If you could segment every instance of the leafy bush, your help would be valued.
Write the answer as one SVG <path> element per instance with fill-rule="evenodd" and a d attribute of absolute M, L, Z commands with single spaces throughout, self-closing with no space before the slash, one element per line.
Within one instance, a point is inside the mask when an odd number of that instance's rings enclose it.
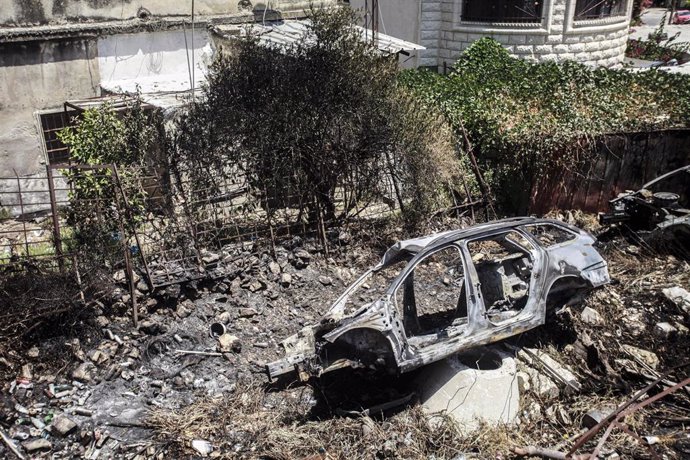
<path fill-rule="evenodd" d="M 126 206 L 127 216 L 133 218 L 135 224 L 144 215 L 146 194 L 141 185 L 146 166 L 150 159 L 150 153 L 158 138 L 160 125 L 154 114 L 145 112 L 140 98 L 136 97 L 124 110 L 118 112 L 109 104 L 85 110 L 75 121 L 75 125 L 64 129 L 58 133 L 58 137 L 70 150 L 70 160 L 79 165 L 113 165 L 118 168 L 120 183 L 127 200 L 123 200 L 109 169 L 88 170 L 66 169 L 62 170 L 71 186 L 67 223 L 74 229 L 75 242 L 92 255 L 101 255 L 105 262 L 121 251 L 121 243 L 124 236 L 120 234 L 120 221 L 123 216 L 118 216 L 118 210 Z"/>
<path fill-rule="evenodd" d="M 457 131 L 466 130 L 485 169 L 491 170 L 495 187 L 502 189 L 504 205 L 514 197 L 510 185 L 519 184 L 523 189 L 539 178 L 547 177 L 563 168 L 573 168 L 591 152 L 598 136 L 607 133 L 651 130 L 688 125 L 690 121 L 690 77 L 655 70 L 635 73 L 624 70 L 590 67 L 573 62 L 558 63 L 554 62 L 532 63 L 512 57 L 494 40 L 486 37 L 476 42 L 464 52 L 449 75 L 443 76 L 424 70 L 406 71 L 401 78 L 404 83 L 439 108 Z"/>
<path fill-rule="evenodd" d="M 626 56 L 641 59 L 667 62 L 674 59 L 680 63 L 684 63 L 690 50 L 690 43 L 677 41 L 680 36 L 680 32 L 670 37 L 664 32 L 667 16 L 668 15 L 664 14 L 658 27 L 647 39 L 629 39 L 626 50 Z"/>

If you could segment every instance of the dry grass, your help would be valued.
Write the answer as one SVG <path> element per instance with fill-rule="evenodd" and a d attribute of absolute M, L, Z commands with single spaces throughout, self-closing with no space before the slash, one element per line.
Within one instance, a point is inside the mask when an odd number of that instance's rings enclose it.
<path fill-rule="evenodd" d="M 335 459 L 368 458 L 404 458 L 408 459 L 453 458 L 462 453 L 473 452 L 477 458 L 498 458 L 509 453 L 514 447 L 532 441 L 527 423 L 519 429 L 505 426 L 493 427 L 485 426 L 466 438 L 451 419 L 442 415 L 434 418 L 435 423 L 431 424 L 418 405 L 406 409 L 389 418 L 373 419 L 367 416 L 357 417 L 333 417 L 318 419 L 309 417 L 309 404 L 302 391 L 289 390 L 282 392 L 281 404 L 276 407 L 269 403 L 270 395 L 257 382 L 240 384 L 233 393 L 217 399 L 203 398 L 192 404 L 179 410 L 155 409 L 150 413 L 146 423 L 156 430 L 159 441 L 171 445 L 169 454 L 178 456 L 193 455 L 190 444 L 193 439 L 204 439 L 211 442 L 220 458 L 266 458 L 281 459 L 312 458 Z"/>

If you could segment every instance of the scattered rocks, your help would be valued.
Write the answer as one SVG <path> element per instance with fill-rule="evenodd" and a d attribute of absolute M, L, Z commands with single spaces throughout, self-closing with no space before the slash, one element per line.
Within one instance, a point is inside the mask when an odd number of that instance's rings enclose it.
<path fill-rule="evenodd" d="M 30 453 L 39 451 L 44 450 L 48 450 L 52 449 L 52 443 L 48 440 L 43 438 L 39 438 L 33 440 L 22 443 L 23 448 Z"/>
<path fill-rule="evenodd" d="M 621 346 L 624 351 L 637 358 L 652 368 L 656 370 L 659 365 L 660 361 L 656 354 L 652 352 L 629 345 L 625 344 Z"/>
<path fill-rule="evenodd" d="M 93 383 L 97 370 L 96 366 L 90 362 L 84 362 L 77 367 L 72 373 L 72 378 L 81 382 L 89 383 Z"/>
<path fill-rule="evenodd" d="M 252 308 L 244 307 L 245 308 L 240 308 L 238 312 L 238 316 L 241 318 L 250 318 L 259 314 L 256 310 Z"/>
<path fill-rule="evenodd" d="M 237 336 L 226 333 L 218 337 L 218 350 L 221 352 L 232 352 L 239 353 L 241 350 L 241 344 L 240 340 Z"/>
<path fill-rule="evenodd" d="M 326 286 L 328 286 L 332 284 L 332 280 L 330 277 L 324 276 L 323 275 L 318 277 L 318 281 L 323 285 Z"/>
<path fill-rule="evenodd" d="M 143 320 L 139 325 L 139 329 L 140 331 L 149 335 L 158 335 L 163 334 L 167 331 L 167 327 L 160 323 L 150 320 Z"/>
<path fill-rule="evenodd" d="M 269 271 L 274 275 L 277 275 L 281 273 L 281 268 L 279 264 L 277 262 L 273 261 L 268 264 Z"/>
<path fill-rule="evenodd" d="M 293 280 L 292 276 L 288 273 L 283 273 L 281 276 L 280 284 L 285 287 L 289 287 L 292 284 Z"/>
<path fill-rule="evenodd" d="M 176 311 L 176 315 L 180 318 L 185 318 L 189 316 L 192 312 L 193 310 L 193 304 L 191 304 L 191 305 L 186 302 L 182 302 L 177 305 Z"/>

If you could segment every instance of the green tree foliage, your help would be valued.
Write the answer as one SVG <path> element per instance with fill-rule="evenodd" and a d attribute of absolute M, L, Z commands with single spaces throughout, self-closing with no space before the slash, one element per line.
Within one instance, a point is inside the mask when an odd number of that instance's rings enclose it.
<path fill-rule="evenodd" d="M 455 156 L 450 134 L 444 122 L 428 104 L 416 100 L 397 82 L 398 68 L 394 58 L 382 55 L 361 39 L 351 12 L 343 9 L 333 12 L 313 9 L 307 34 L 292 45 L 265 47 L 252 34 L 237 39 L 227 56 L 214 63 L 204 94 L 177 123 L 174 160 L 185 169 L 199 189 L 212 191 L 214 174 L 246 173 L 255 194 L 261 195 L 269 216 L 279 208 L 287 206 L 298 209 L 301 218 L 314 222 L 320 213 L 325 219 L 344 218 L 358 204 L 388 193 L 384 185 L 393 177 L 396 187 L 396 198 L 403 209 L 417 217 L 427 209 L 449 199 L 449 192 L 462 174 L 462 166 Z M 337 202 L 336 193 L 342 193 L 344 204 Z"/>
<path fill-rule="evenodd" d="M 75 121 L 74 126 L 65 128 L 57 134 L 59 138 L 69 148 L 71 162 L 78 165 L 114 165 L 117 169 L 124 197 L 109 169 L 84 170 L 67 168 L 63 171 L 71 187 L 68 223 L 75 231 L 75 240 L 78 245 L 91 248 L 94 254 L 101 254 L 106 260 L 119 246 L 119 241 L 125 236 L 119 234 L 121 218 L 125 225 L 135 225 L 145 213 L 146 194 L 142 185 L 142 178 L 153 147 L 159 137 L 159 124 L 154 115 L 145 111 L 140 100 L 137 96 L 125 109 L 118 112 L 109 104 L 85 110 Z M 127 216 L 118 215 L 118 210 Z"/>
<path fill-rule="evenodd" d="M 535 179 L 544 178 L 563 168 L 573 168 L 591 153 L 599 136 L 603 134 L 668 128 L 688 125 L 690 121 L 690 77 L 655 70 L 639 72 L 590 67 L 573 62 L 558 63 L 554 62 L 534 63 L 514 58 L 497 42 L 488 37 L 476 42 L 464 52 L 449 75 L 445 76 L 424 70 L 406 71 L 400 78 L 406 85 L 442 111 L 455 130 L 465 128 L 485 169 L 493 174 L 495 189 L 503 194 L 504 199 L 511 199 L 509 182 L 530 185 Z"/>

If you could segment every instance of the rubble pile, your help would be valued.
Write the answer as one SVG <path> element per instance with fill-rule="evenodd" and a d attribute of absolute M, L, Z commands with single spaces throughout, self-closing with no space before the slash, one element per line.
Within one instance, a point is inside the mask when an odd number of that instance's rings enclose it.
<path fill-rule="evenodd" d="M 576 439 L 640 390 L 686 359 L 690 336 L 690 272 L 687 261 L 651 254 L 618 238 L 601 249 L 615 282 L 589 295 L 582 305 L 561 306 L 548 317 L 546 325 L 497 345 L 501 356 L 512 363 L 509 386 L 519 393 L 510 400 L 520 404 L 494 425 L 480 420 L 471 434 L 465 434 L 446 410 L 435 411 L 433 424 L 419 404 L 418 382 L 426 376 L 424 367 L 408 377 L 366 380 L 346 369 L 310 386 L 268 386 L 264 367 L 282 354 L 279 341 L 319 319 L 347 285 L 381 256 L 350 237 L 338 251 L 325 255 L 314 242 L 297 239 L 271 249 L 252 244 L 233 249 L 232 267 L 214 278 L 170 286 L 151 295 L 141 282 L 137 293 L 142 316 L 139 329 L 134 329 L 126 308 L 127 295 L 124 283 L 108 305 L 93 305 L 92 322 L 99 334 L 79 338 L 66 335 L 62 345 L 70 353 L 66 365 L 52 366 L 47 361 L 56 339 L 36 343 L 13 354 L 3 349 L 3 372 L 11 377 L 2 383 L 0 411 L 0 458 L 124 458 L 141 460 L 159 458 L 397 458 L 510 458 L 529 446 L 567 451 Z M 626 423 L 669 458 L 681 458 L 690 451 L 690 439 L 683 432 L 690 404 L 687 393 L 681 390 L 626 418 Z M 647 452 L 635 439 L 619 431 L 606 442 L 600 458 L 622 458 Z M 664 378 L 655 391 L 668 387 L 690 373 L 687 368 Z M 222 261 L 227 255 L 221 251 L 204 255 Z"/>

